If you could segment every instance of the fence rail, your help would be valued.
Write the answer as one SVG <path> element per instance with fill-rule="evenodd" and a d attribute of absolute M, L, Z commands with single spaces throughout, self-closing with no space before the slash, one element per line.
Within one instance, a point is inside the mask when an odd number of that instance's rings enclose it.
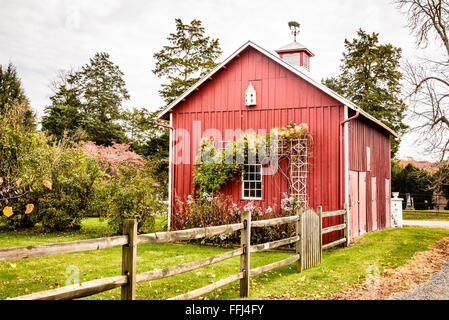
<path fill-rule="evenodd" d="M 332 211 L 326 212 L 322 212 L 321 215 L 322 218 L 329 217 L 333 217 L 343 215 L 345 221 L 341 224 L 325 228 L 321 228 L 321 235 L 328 233 L 340 230 L 344 230 L 344 234 L 343 238 L 337 240 L 327 244 L 321 246 L 323 250 L 342 244 L 346 246 L 350 245 L 349 244 L 348 225 L 349 218 L 348 217 L 349 212 L 346 202 L 343 210 Z M 321 211 L 321 207 L 318 207 L 317 211 Z"/>
<path fill-rule="evenodd" d="M 123 235 L 111 237 L 86 240 L 0 249 L 0 261 L 5 261 L 93 250 L 105 249 L 122 246 L 122 275 L 98 279 L 63 287 L 12 298 L 14 300 L 60 300 L 80 298 L 121 287 L 121 300 L 134 300 L 137 283 L 165 278 L 194 270 L 240 256 L 240 272 L 201 288 L 174 297 L 169 300 L 191 299 L 205 294 L 236 281 L 240 281 L 240 296 L 245 297 L 249 296 L 250 282 L 250 277 L 296 262 L 296 271 L 298 272 L 322 262 L 322 250 L 344 243 L 347 245 L 347 229 L 348 213 L 346 205 L 344 210 L 322 212 L 320 205 L 316 214 L 313 210 L 299 211 L 297 215 L 279 218 L 251 221 L 251 215 L 246 212 L 242 213 L 240 223 L 225 225 L 184 230 L 137 235 L 137 220 L 125 220 L 123 227 Z M 161 269 L 136 274 L 137 251 L 137 245 L 151 243 L 165 243 L 203 238 L 216 235 L 226 234 L 240 230 L 240 248 L 207 258 Z M 291 223 L 296 223 L 296 236 L 261 244 L 251 245 L 251 228 L 260 228 L 281 225 Z M 294 243 L 297 251 L 293 256 L 270 264 L 250 269 L 250 253 L 259 252 Z M 322 234 L 345 229 L 345 237 L 329 244 L 322 245 Z M 336 226 L 322 228 L 322 218 L 330 217 L 344 215 L 344 223 Z"/>
<path fill-rule="evenodd" d="M 135 292 L 137 283 L 169 277 L 194 270 L 239 256 L 241 257 L 240 272 L 199 289 L 171 298 L 172 300 L 191 299 L 210 292 L 228 284 L 240 280 L 241 296 L 246 297 L 249 293 L 249 277 L 292 263 L 301 259 L 298 255 L 264 266 L 250 270 L 249 266 L 250 258 L 250 253 L 259 252 L 294 243 L 299 243 L 301 238 L 298 233 L 293 237 L 251 246 L 250 244 L 251 228 L 260 228 L 296 222 L 301 219 L 298 215 L 272 219 L 253 221 L 248 213 L 243 213 L 241 222 L 234 224 L 175 231 L 137 235 L 137 222 L 133 220 L 125 220 L 123 227 L 123 235 L 111 237 L 59 243 L 0 249 L 0 261 L 5 261 L 93 250 L 107 249 L 113 247 L 122 246 L 122 275 L 98 279 L 18 297 L 10 299 L 15 300 L 63 300 L 80 298 L 121 287 L 121 300 L 135 300 Z M 136 274 L 136 249 L 138 244 L 155 243 L 165 243 L 203 238 L 211 236 L 231 233 L 241 230 L 241 247 L 237 249 L 214 256 L 157 270 Z"/>
<path fill-rule="evenodd" d="M 118 236 L 77 241 L 56 243 L 52 244 L 35 245 L 22 247 L 6 248 L 0 249 L 0 261 L 16 260 L 21 259 L 38 257 L 78 252 L 93 250 L 104 249 L 126 245 L 128 242 L 128 236 L 124 235 Z"/>

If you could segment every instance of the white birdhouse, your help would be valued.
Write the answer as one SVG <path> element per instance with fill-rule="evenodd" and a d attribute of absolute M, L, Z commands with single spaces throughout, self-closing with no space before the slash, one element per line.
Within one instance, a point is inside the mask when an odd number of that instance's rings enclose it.
<path fill-rule="evenodd" d="M 245 96 L 245 105 L 248 106 L 252 106 L 256 105 L 256 92 L 250 81 L 248 88 L 246 89 Z"/>

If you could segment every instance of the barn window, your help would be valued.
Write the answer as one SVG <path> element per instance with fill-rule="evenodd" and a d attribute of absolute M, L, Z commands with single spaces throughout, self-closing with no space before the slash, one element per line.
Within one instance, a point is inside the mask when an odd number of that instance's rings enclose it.
<path fill-rule="evenodd" d="M 291 54 L 285 53 L 282 57 L 284 61 L 288 62 L 289 64 L 298 66 L 300 63 L 300 54 L 296 52 L 297 53 L 289 53 Z"/>
<path fill-rule="evenodd" d="M 304 61 L 304 66 L 308 71 L 309 69 L 309 57 L 308 55 L 304 53 L 303 55 Z"/>
<path fill-rule="evenodd" d="M 366 163 L 367 171 L 371 171 L 371 158 L 370 147 L 367 146 L 366 149 L 366 161 L 367 161 Z"/>
<path fill-rule="evenodd" d="M 243 179 L 242 188 L 242 199 L 247 199 L 262 200 L 262 168 L 261 164 L 245 164 L 244 167 L 242 179 Z"/>

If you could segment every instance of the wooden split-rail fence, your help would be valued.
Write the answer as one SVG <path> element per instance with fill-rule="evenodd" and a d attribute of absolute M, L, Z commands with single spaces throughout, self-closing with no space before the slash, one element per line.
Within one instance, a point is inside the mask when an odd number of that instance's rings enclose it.
<path fill-rule="evenodd" d="M 164 278 L 191 271 L 235 257 L 240 255 L 240 272 L 206 286 L 172 298 L 169 300 L 183 300 L 192 299 L 208 293 L 233 282 L 240 281 L 240 297 L 248 297 L 250 288 L 250 278 L 271 270 L 296 262 L 296 271 L 300 272 L 322 262 L 322 250 L 342 243 L 347 244 L 347 209 L 324 213 L 319 206 L 316 213 L 312 210 L 299 210 L 298 215 L 264 220 L 251 221 L 251 216 L 246 212 L 241 214 L 241 223 L 192 229 L 137 235 L 137 220 L 124 220 L 123 235 L 95 239 L 0 249 L 0 261 L 14 260 L 60 254 L 112 248 L 122 246 L 122 275 L 108 277 L 80 283 L 12 298 L 16 300 L 64 300 L 80 298 L 121 287 L 121 300 L 135 300 L 137 283 Z M 136 270 L 137 250 L 137 244 L 160 243 L 168 243 L 202 238 L 217 235 L 228 234 L 240 230 L 241 246 L 234 250 L 211 257 L 166 268 L 137 274 Z M 296 223 L 295 236 L 279 240 L 256 245 L 250 245 L 251 228 L 259 228 L 275 226 L 290 223 Z M 280 247 L 288 244 L 295 244 L 295 254 L 288 258 L 256 268 L 250 269 L 250 254 Z M 345 229 L 345 238 L 323 246 L 322 241 L 322 233 Z M 345 214 L 345 224 L 323 229 L 321 221 L 324 217 L 341 215 Z"/>

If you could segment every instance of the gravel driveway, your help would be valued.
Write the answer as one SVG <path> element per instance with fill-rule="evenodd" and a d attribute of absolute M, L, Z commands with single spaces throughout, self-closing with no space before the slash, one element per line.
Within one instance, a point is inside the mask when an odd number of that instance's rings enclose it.
<path fill-rule="evenodd" d="M 403 293 L 398 293 L 390 296 L 388 300 L 449 300 L 449 259 L 443 266 L 442 270 L 438 272 L 433 274 L 427 282 L 417 285 L 412 287 L 411 291 Z"/>
<path fill-rule="evenodd" d="M 427 282 L 413 286 L 409 292 L 399 293 L 393 295 L 389 297 L 389 300 L 449 300 L 449 259 L 443 266 L 441 271 L 433 274 Z M 404 220 L 403 225 L 410 225 L 432 227 L 449 228 L 449 221 L 413 220 Z"/>

